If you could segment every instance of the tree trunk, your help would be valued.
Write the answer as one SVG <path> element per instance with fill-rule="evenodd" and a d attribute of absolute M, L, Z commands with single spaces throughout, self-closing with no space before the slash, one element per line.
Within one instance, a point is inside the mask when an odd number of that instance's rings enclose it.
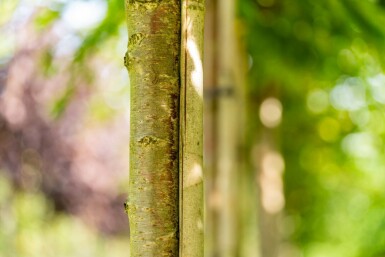
<path fill-rule="evenodd" d="M 216 233 L 218 225 L 217 212 L 218 208 L 216 208 L 215 201 L 216 190 L 215 186 L 216 158 L 216 119 L 215 121 L 216 113 L 216 103 L 214 95 L 217 77 L 216 75 L 217 67 L 216 63 L 217 61 L 215 48 L 216 44 L 216 20 L 216 7 L 217 5 L 215 0 L 206 0 L 205 32 L 205 38 L 204 51 L 205 55 L 204 62 L 204 103 L 204 134 L 205 186 L 205 191 L 207 199 L 206 220 L 205 235 L 205 256 L 210 257 L 218 255 L 216 244 L 217 242 Z"/>
<path fill-rule="evenodd" d="M 220 256 L 227 257 L 233 257 L 237 256 L 239 243 L 238 216 L 238 204 L 237 200 L 239 188 L 238 171 L 240 167 L 238 162 L 239 136 L 240 127 L 239 90 L 236 84 L 236 72 L 234 62 L 237 57 L 235 54 L 235 42 L 236 38 L 235 29 L 235 0 L 218 1 L 218 39 L 219 45 L 218 49 L 219 53 L 218 58 L 218 91 L 219 95 L 217 103 L 217 174 L 216 184 L 220 197 L 220 211 L 218 215 L 219 224 L 218 229 L 218 244 Z"/>
<path fill-rule="evenodd" d="M 179 183 L 178 164 L 179 96 L 180 83 L 179 78 L 180 66 L 179 62 L 180 50 L 180 30 L 181 8 L 179 0 L 126 0 L 126 10 L 129 32 L 128 50 L 125 56 L 125 64 L 129 72 L 131 88 L 130 117 L 130 178 L 129 197 L 127 205 L 130 227 L 130 239 L 131 257 L 142 256 L 167 256 L 174 257 L 178 256 L 178 191 Z"/>
<path fill-rule="evenodd" d="M 205 77 L 207 94 L 205 96 L 208 112 L 205 113 L 206 128 L 208 132 L 205 139 L 206 145 L 206 161 L 208 173 L 208 208 L 207 221 L 208 248 L 206 252 L 206 256 L 237 257 L 239 235 L 237 225 L 238 211 L 237 194 L 238 178 L 237 180 L 239 137 L 239 130 L 240 114 L 238 89 L 236 88 L 235 51 L 235 37 L 234 24 L 235 9 L 233 0 L 218 1 L 210 0 L 207 5 L 208 11 L 207 19 L 208 19 L 206 34 L 206 58 L 205 68 L 207 72 Z"/>
<path fill-rule="evenodd" d="M 280 134 L 280 115 L 277 119 L 277 111 L 281 110 L 280 102 L 277 97 L 279 94 L 279 88 L 272 83 L 267 85 L 260 84 L 259 87 L 249 88 L 248 95 L 248 106 L 250 125 L 248 133 L 249 141 L 253 145 L 251 151 L 252 164 L 254 172 L 254 178 L 251 180 L 256 182 L 254 186 L 258 189 L 255 193 L 258 209 L 258 223 L 260 238 L 260 246 L 261 256 L 266 257 L 276 257 L 282 255 L 279 253 L 281 240 L 279 228 L 284 204 L 283 176 L 284 166 L 284 160 L 279 150 Z M 271 109 L 275 110 L 275 116 L 272 112 Z"/>
<path fill-rule="evenodd" d="M 237 57 L 235 54 L 235 1 L 231 0 L 217 1 L 217 30 L 218 53 L 216 57 L 217 73 L 216 83 L 218 83 L 213 94 L 216 99 L 217 110 L 215 119 L 216 125 L 215 129 L 216 155 L 214 191 L 214 205 L 216 209 L 216 215 L 217 223 L 214 249 L 214 253 L 222 257 L 232 257 L 237 256 L 239 233 L 237 224 L 238 212 L 237 196 L 238 190 L 238 184 L 237 171 L 239 168 L 238 158 L 240 122 L 239 110 L 239 93 L 236 83 L 236 72 L 234 62 Z"/>
<path fill-rule="evenodd" d="M 181 61 L 181 86 L 180 109 L 180 256 L 185 257 L 204 257 L 203 223 L 203 216 L 204 212 L 203 203 L 204 196 L 203 195 L 203 69 L 202 65 L 203 45 L 204 5 L 204 0 L 182 0 L 182 38 Z"/>

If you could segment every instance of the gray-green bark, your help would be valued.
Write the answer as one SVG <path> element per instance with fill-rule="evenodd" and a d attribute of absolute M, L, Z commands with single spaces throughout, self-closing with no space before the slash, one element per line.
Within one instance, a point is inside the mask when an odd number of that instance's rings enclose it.
<path fill-rule="evenodd" d="M 130 227 L 130 239 L 131 257 L 144 256 L 168 256 L 173 257 L 178 256 L 178 192 L 179 178 L 178 170 L 179 90 L 180 84 L 179 80 L 180 32 L 181 7 L 179 0 L 126 0 L 126 9 L 129 37 L 128 50 L 124 60 L 129 73 L 131 87 L 130 146 L 130 177 L 129 198 L 127 205 Z"/>
<path fill-rule="evenodd" d="M 203 101 L 203 69 L 202 65 L 203 45 L 204 2 L 204 0 L 182 0 L 182 38 L 181 61 L 181 86 L 180 109 L 180 215 L 180 257 L 203 257 L 204 253 L 203 226 L 203 216 L 204 212 L 203 203 Z"/>

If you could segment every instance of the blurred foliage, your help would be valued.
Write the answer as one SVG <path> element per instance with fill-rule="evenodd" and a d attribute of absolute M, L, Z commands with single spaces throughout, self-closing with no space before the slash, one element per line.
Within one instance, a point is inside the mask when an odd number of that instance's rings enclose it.
<path fill-rule="evenodd" d="M 43 29 L 50 25 L 57 20 L 60 16 L 60 12 L 56 10 L 54 10 L 47 8 L 45 8 L 39 12 L 34 21 L 37 28 L 39 29 Z"/>
<path fill-rule="evenodd" d="M 128 119 L 129 89 L 127 85 L 127 72 L 122 62 L 127 40 L 127 32 L 124 20 L 124 0 L 75 0 L 71 1 L 55 0 L 0 0 L 0 200 L 0 256 L 8 257 L 41 256 L 129 256 L 127 219 L 123 206 L 128 179 L 127 160 L 129 124 Z"/>
<path fill-rule="evenodd" d="M 96 49 L 100 47 L 100 44 L 109 39 L 113 36 L 117 36 L 125 17 L 124 6 L 124 1 L 114 0 L 110 1 L 106 1 L 108 5 L 107 10 L 105 17 L 99 25 L 90 33 L 85 37 L 83 42 L 75 54 L 75 61 L 82 61 L 87 55 L 87 54 L 91 53 Z"/>
<path fill-rule="evenodd" d="M 113 239 L 103 237 L 94 230 L 86 226 L 76 218 L 65 214 L 55 214 L 52 202 L 39 192 L 18 192 L 13 189 L 8 179 L 0 175 L 0 256 L 14 257 L 29 256 L 27 257 L 42 256 L 61 256 L 66 257 L 71 256 L 75 257 L 98 256 L 129 256 L 126 236 L 117 237 Z"/>
<path fill-rule="evenodd" d="M 246 29 L 246 38 L 251 66 L 249 73 L 249 89 L 250 114 L 252 118 L 251 131 L 259 131 L 261 126 L 256 108 L 264 96 L 278 97 L 283 105 L 283 122 L 278 130 L 286 165 L 285 176 L 285 195 L 286 203 L 282 219 L 282 243 L 288 247 L 283 248 L 282 256 L 302 256 L 309 257 L 338 256 L 352 256 L 372 257 L 385 255 L 384 205 L 385 201 L 385 153 L 384 149 L 385 129 L 385 79 L 384 70 L 385 31 L 384 22 L 385 16 L 384 1 L 356 1 L 352 0 L 330 1 L 309 1 L 241 0 L 239 4 L 239 14 Z"/>

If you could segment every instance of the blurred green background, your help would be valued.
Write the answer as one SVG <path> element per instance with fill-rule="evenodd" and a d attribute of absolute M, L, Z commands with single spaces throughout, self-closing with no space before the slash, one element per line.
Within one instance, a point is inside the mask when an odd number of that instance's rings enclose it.
<path fill-rule="evenodd" d="M 385 154 L 384 149 L 385 115 L 385 76 L 383 72 L 385 39 L 385 1 L 365 1 L 345 0 L 315 1 L 239 0 L 239 13 L 246 28 L 246 43 L 250 61 L 248 97 L 251 108 L 256 108 L 267 96 L 278 100 L 282 107 L 282 124 L 273 127 L 273 136 L 269 139 L 275 142 L 283 157 L 285 165 L 284 180 L 284 205 L 279 219 L 280 245 L 279 256 L 335 257 L 374 257 L 385 256 Z M 255 123 L 251 130 L 260 132 L 267 124 L 260 118 L 262 124 Z M 258 115 L 249 114 L 256 119 Z"/>
<path fill-rule="evenodd" d="M 73 1 L 7 0 L 0 2 L 0 88 L 1 92 L 0 107 L 0 257 L 63 256 L 129 256 L 129 231 L 127 218 L 123 208 L 128 182 L 129 97 L 128 75 L 122 61 L 127 42 L 127 29 L 124 20 L 124 1 Z"/>
<path fill-rule="evenodd" d="M 260 179 L 261 205 L 267 214 L 276 215 L 277 251 L 273 255 L 281 257 L 385 257 L 385 76 L 383 69 L 385 59 L 385 0 L 328 0 L 322 1 L 300 0 L 238 0 L 239 37 L 246 51 L 241 54 L 248 58 L 247 98 L 248 114 L 247 135 L 257 146 L 261 141 L 274 146 L 274 152 L 266 160 L 283 174 L 281 178 Z M 128 223 L 123 209 L 128 183 L 129 100 L 129 82 L 123 59 L 127 41 L 127 29 L 124 19 L 124 0 L 2 0 L 0 4 L 0 257 L 61 256 L 128 256 Z M 255 147 L 250 162 L 258 159 L 259 150 Z M 260 237 L 265 237 L 263 228 Z"/>

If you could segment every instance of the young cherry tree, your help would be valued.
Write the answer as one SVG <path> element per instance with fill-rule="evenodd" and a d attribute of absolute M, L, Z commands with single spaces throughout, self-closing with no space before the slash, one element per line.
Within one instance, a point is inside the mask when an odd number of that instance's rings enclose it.
<path fill-rule="evenodd" d="M 204 5 L 203 1 L 157 0 L 126 0 L 126 12 L 129 36 L 128 49 L 124 60 L 129 73 L 131 90 L 130 111 L 131 115 L 130 138 L 130 177 L 129 198 L 126 205 L 130 226 L 130 237 L 131 257 L 142 256 L 175 256 L 198 257 L 203 256 L 203 185 L 202 162 L 202 66 L 203 17 Z"/>

